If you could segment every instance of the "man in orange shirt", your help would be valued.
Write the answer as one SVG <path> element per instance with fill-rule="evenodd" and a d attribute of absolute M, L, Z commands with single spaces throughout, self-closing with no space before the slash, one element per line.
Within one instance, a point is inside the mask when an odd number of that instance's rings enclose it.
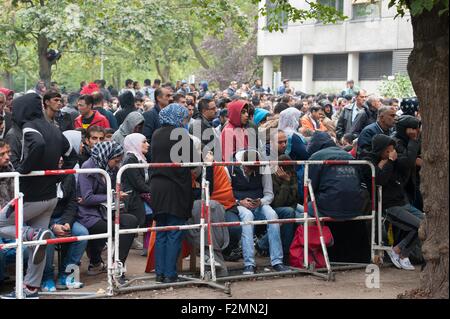
<path fill-rule="evenodd" d="M 300 132 L 302 133 L 307 130 L 309 130 L 313 132 L 316 131 L 327 131 L 327 129 L 324 125 L 321 120 L 325 115 L 323 109 L 318 105 L 311 107 L 309 113 L 308 113 L 301 118 L 301 130 Z"/>

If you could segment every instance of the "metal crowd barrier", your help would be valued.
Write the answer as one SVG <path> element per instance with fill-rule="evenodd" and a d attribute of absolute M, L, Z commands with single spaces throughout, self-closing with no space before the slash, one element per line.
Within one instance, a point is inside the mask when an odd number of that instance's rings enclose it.
<path fill-rule="evenodd" d="M 15 216 L 16 234 L 15 243 L 0 245 L 0 249 L 16 248 L 16 295 L 17 299 L 23 299 L 23 246 L 32 246 L 44 244 L 53 244 L 77 242 L 77 241 L 107 238 L 108 242 L 108 249 L 107 253 L 108 257 L 108 287 L 105 296 L 113 296 L 112 286 L 113 288 L 112 277 L 112 273 L 115 268 L 112 263 L 112 233 L 112 183 L 109 175 L 105 170 L 99 169 L 70 169 L 66 170 L 54 170 L 36 171 L 23 175 L 16 172 L 4 173 L 0 173 L 0 178 L 14 178 L 14 197 L 16 201 L 15 212 Z M 59 238 L 37 241 L 23 241 L 22 235 L 23 229 L 23 194 L 19 193 L 19 177 L 26 178 L 40 176 L 68 175 L 73 174 L 89 174 L 96 173 L 100 174 L 105 178 L 107 189 L 107 218 L 108 220 L 107 233 L 83 236 Z M 63 292 L 62 295 L 71 295 L 75 296 L 82 295 L 89 295 L 95 293 L 87 293 Z M 58 292 L 55 292 L 51 295 L 58 295 Z"/>
<path fill-rule="evenodd" d="M 116 208 L 120 202 L 121 179 L 125 170 L 135 168 L 184 168 L 202 167 L 202 206 L 200 224 L 144 228 L 120 230 L 120 210 L 116 210 L 115 221 L 115 253 L 116 259 L 114 264 L 117 268 L 114 272 L 116 278 L 123 273 L 122 264 L 118 261 L 119 241 L 119 234 L 142 233 L 153 231 L 160 231 L 181 230 L 198 228 L 202 230 L 200 234 L 200 280 L 184 277 L 187 281 L 169 285 L 154 284 L 135 287 L 129 287 L 131 283 L 121 285 L 115 280 L 116 285 L 113 289 L 118 292 L 125 292 L 163 288 L 167 286 L 181 286 L 195 284 L 206 284 L 223 290 L 229 294 L 229 282 L 224 286 L 211 285 L 213 282 L 228 281 L 255 277 L 293 275 L 300 273 L 307 273 L 331 280 L 335 279 L 330 264 L 327 260 L 327 275 L 322 274 L 319 270 L 310 267 L 308 260 L 308 223 L 324 221 L 337 222 L 337 220 L 327 217 L 314 218 L 308 216 L 308 192 L 314 197 L 308 174 L 310 165 L 369 165 L 372 173 L 371 211 L 370 215 L 355 217 L 344 221 L 371 220 L 371 260 L 376 261 L 375 251 L 384 249 L 381 243 L 381 236 L 378 237 L 378 246 L 375 241 L 375 167 L 369 161 L 351 160 L 327 160 L 325 161 L 260 161 L 238 162 L 223 162 L 169 163 L 127 164 L 120 168 L 116 180 Z M 272 165 L 305 165 L 304 182 L 304 217 L 300 218 L 239 222 L 233 222 L 211 223 L 209 213 L 209 184 L 206 180 L 206 168 L 216 166 L 269 166 Z M 240 276 L 216 277 L 214 256 L 211 232 L 211 227 L 224 227 L 248 225 L 260 225 L 292 223 L 294 222 L 303 222 L 305 239 L 304 260 L 305 270 L 291 267 L 292 271 L 288 272 L 273 272 L 265 274 L 246 275 Z M 205 228 L 207 232 L 208 247 L 210 252 L 211 279 L 205 275 L 204 249 L 205 243 Z M 365 267 L 367 264 L 352 264 L 340 265 L 340 263 L 332 263 L 337 266 L 333 269 L 348 269 Z M 381 197 L 379 197 L 379 212 L 381 215 Z M 153 277 L 141 277 L 137 279 L 149 279 Z M 327 256 L 326 247 L 323 247 L 325 256 Z M 379 234 L 381 234 L 380 222 L 379 224 Z"/>

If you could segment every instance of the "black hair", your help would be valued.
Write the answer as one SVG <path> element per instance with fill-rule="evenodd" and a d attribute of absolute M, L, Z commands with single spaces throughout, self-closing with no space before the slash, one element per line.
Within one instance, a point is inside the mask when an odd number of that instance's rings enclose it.
<path fill-rule="evenodd" d="M 162 96 L 162 88 L 157 88 L 159 89 L 156 89 L 154 93 L 155 97 L 155 101 L 157 101 L 157 98 L 161 96 Z"/>
<path fill-rule="evenodd" d="M 1 138 L 0 139 L 0 148 L 2 148 L 6 146 L 7 145 L 9 145 L 7 141 L 5 139 Z"/>
<path fill-rule="evenodd" d="M 77 99 L 80 100 L 84 100 L 87 105 L 92 105 L 94 104 L 93 97 L 90 95 L 85 94 L 87 95 L 82 95 Z"/>
<path fill-rule="evenodd" d="M 178 102 L 181 98 L 185 98 L 186 96 L 185 94 L 181 93 L 177 93 L 173 95 L 173 99 L 174 103 L 178 103 Z"/>
<path fill-rule="evenodd" d="M 62 97 L 60 93 L 58 91 L 54 90 L 50 90 L 45 93 L 43 97 L 43 103 L 45 108 L 45 102 L 53 98 L 57 97 L 61 98 Z"/>
<path fill-rule="evenodd" d="M 125 82 L 125 86 L 127 86 L 131 84 L 133 84 L 133 80 L 131 79 L 127 79 Z"/>
<path fill-rule="evenodd" d="M 355 135 L 351 133 L 347 133 L 343 135 L 343 140 L 347 141 L 350 144 L 352 144 L 355 138 Z"/>
<path fill-rule="evenodd" d="M 311 112 L 316 112 L 322 110 L 322 106 L 318 105 L 313 105 L 315 106 L 310 107 L 310 112 L 313 113 Z"/>
<path fill-rule="evenodd" d="M 113 134 L 117 131 L 115 129 L 111 128 L 106 128 L 104 129 L 105 135 L 108 134 Z"/>
<path fill-rule="evenodd" d="M 144 85 L 148 85 L 147 86 L 151 85 L 151 80 L 149 79 L 145 79 L 144 81 Z"/>
<path fill-rule="evenodd" d="M 85 138 L 88 139 L 90 138 L 92 133 L 95 132 L 100 132 L 106 134 L 105 132 L 105 128 L 96 125 L 92 125 L 94 126 L 91 126 L 87 129 L 85 134 Z"/>
<path fill-rule="evenodd" d="M 223 109 L 226 107 L 226 104 L 231 102 L 232 101 L 228 98 L 222 98 L 217 101 L 217 104 L 218 108 Z"/>
<path fill-rule="evenodd" d="M 92 99 L 93 105 L 96 105 L 100 103 L 104 100 L 103 94 L 101 92 L 97 92 L 93 94 L 92 95 Z"/>
<path fill-rule="evenodd" d="M 275 114 L 279 114 L 286 109 L 290 107 L 288 104 L 281 102 L 279 103 L 275 106 L 274 111 Z"/>
<path fill-rule="evenodd" d="M 161 80 L 159 79 L 155 79 L 153 83 L 156 84 L 160 85 L 161 84 Z"/>
<path fill-rule="evenodd" d="M 213 101 L 215 101 L 209 98 L 203 98 L 199 100 L 198 105 L 198 111 L 201 113 L 208 108 L 208 104 Z"/>

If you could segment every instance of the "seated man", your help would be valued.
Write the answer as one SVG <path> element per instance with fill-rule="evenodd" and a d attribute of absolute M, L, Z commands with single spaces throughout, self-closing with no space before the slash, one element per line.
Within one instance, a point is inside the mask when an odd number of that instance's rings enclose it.
<path fill-rule="evenodd" d="M 103 127 L 97 126 L 90 126 L 86 131 L 83 144 L 82 149 L 79 156 L 79 163 L 80 167 L 90 158 L 92 149 L 93 149 L 96 144 L 104 141 L 105 137 L 105 130 Z"/>
<path fill-rule="evenodd" d="M 232 166 L 227 169 L 232 185 L 234 195 L 237 200 L 239 214 L 239 218 L 243 221 L 264 220 L 271 220 L 278 219 L 278 214 L 269 206 L 273 199 L 272 182 L 270 174 L 261 174 L 258 167 L 245 166 L 239 167 Z M 283 263 L 283 252 L 280 234 L 280 224 L 268 224 L 268 229 L 269 247 L 272 267 L 277 271 L 285 271 L 290 270 Z M 246 225 L 242 227 L 242 246 L 244 258 L 244 268 L 243 275 L 249 275 L 254 274 L 256 266 L 254 258 L 253 233 L 253 225 Z M 244 150 L 236 152 L 235 161 L 240 162 L 247 161 L 259 158 L 259 154 L 255 151 Z"/>
<path fill-rule="evenodd" d="M 63 175 L 61 183 L 58 184 L 58 202 L 51 218 L 49 227 L 57 238 L 76 236 L 84 236 L 89 235 L 88 230 L 76 220 L 77 210 L 76 186 L 75 175 Z M 62 252 L 64 256 L 59 271 L 56 286 L 54 280 L 54 270 L 53 266 L 55 245 L 47 245 L 47 258 L 41 286 L 41 291 L 52 292 L 59 290 L 64 290 L 70 288 L 82 288 L 84 283 L 78 282 L 74 276 L 69 276 L 71 273 L 70 268 L 73 264 L 78 267 L 81 263 L 81 259 L 89 241 L 79 241 L 62 245 Z M 62 160 L 59 167 L 62 168 Z"/>

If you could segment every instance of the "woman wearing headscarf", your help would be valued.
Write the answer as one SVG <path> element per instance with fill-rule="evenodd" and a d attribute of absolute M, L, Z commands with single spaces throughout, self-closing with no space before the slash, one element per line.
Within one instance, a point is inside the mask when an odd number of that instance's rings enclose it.
<path fill-rule="evenodd" d="M 112 135 L 112 140 L 123 146 L 124 140 L 127 135 L 134 133 L 141 133 L 144 125 L 144 119 L 143 115 L 139 112 L 130 112 L 127 116 L 116 132 Z"/>
<path fill-rule="evenodd" d="M 297 109 L 293 107 L 290 107 L 280 113 L 280 116 L 278 129 L 283 131 L 286 135 L 287 139 L 287 146 L 285 151 L 285 155 L 287 155 L 293 160 L 306 160 L 310 157 L 306 147 L 307 143 L 305 139 L 298 131 L 300 123 L 301 112 Z M 300 200 L 303 201 L 303 186 L 304 166 L 300 165 L 296 167 L 296 171 L 298 180 L 298 185 Z"/>
<path fill-rule="evenodd" d="M 152 196 L 152 210 L 158 226 L 182 225 L 192 216 L 193 198 L 192 181 L 190 168 L 155 168 L 152 173 L 150 185 L 150 192 Z M 193 143 L 184 127 L 188 120 L 188 112 L 186 108 L 178 104 L 173 103 L 162 109 L 159 114 L 161 128 L 157 129 L 152 137 L 151 144 L 152 163 L 190 162 L 193 148 Z M 157 232 L 155 248 L 155 259 L 156 281 L 169 283 L 177 281 L 176 262 L 181 249 L 182 231 Z M 177 137 L 171 139 L 171 135 Z"/>
<path fill-rule="evenodd" d="M 129 195 L 125 200 L 125 207 L 128 212 L 133 212 L 137 219 L 139 227 L 144 226 L 146 212 L 145 207 L 145 203 L 149 204 L 150 186 L 149 173 L 147 168 L 132 168 L 124 171 L 122 179 L 122 188 L 124 192 L 131 191 Z M 130 164 L 147 163 L 145 155 L 149 149 L 149 145 L 145 136 L 139 133 L 133 133 L 124 138 L 124 146 L 125 153 L 123 165 Z"/>
<path fill-rule="evenodd" d="M 80 174 L 78 178 L 77 192 L 81 198 L 78 204 L 78 221 L 87 228 L 90 234 L 98 234 L 107 232 L 107 216 L 106 207 L 102 205 L 107 201 L 107 191 L 106 182 L 101 174 L 93 173 L 89 174 Z M 95 145 L 92 151 L 91 156 L 82 166 L 82 169 L 93 168 L 99 168 L 105 170 L 111 178 L 113 186 L 115 183 L 116 175 L 124 153 L 122 146 L 114 142 L 103 142 Z M 106 239 L 89 240 L 87 250 L 90 261 L 88 268 L 88 275 L 95 275 L 106 271 L 106 265 L 102 262 L 101 254 L 106 242 Z M 120 235 L 120 242 L 119 259 L 124 265 L 133 241 L 134 234 Z M 138 223 L 136 217 L 130 214 L 121 214 L 120 219 L 120 229 L 127 229 L 136 228 Z M 126 197 L 126 193 L 121 192 L 121 196 L 122 201 Z M 123 276 L 121 279 L 125 280 Z"/>

